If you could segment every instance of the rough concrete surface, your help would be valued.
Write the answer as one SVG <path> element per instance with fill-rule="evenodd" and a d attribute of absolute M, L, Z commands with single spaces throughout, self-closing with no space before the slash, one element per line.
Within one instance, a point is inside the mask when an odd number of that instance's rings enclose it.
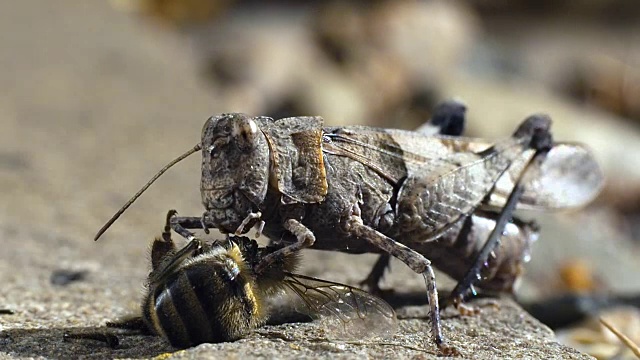
<path fill-rule="evenodd" d="M 399 331 L 392 339 L 362 343 L 327 341 L 313 322 L 262 327 L 248 338 L 232 343 L 204 345 L 177 352 L 158 338 L 146 336 L 123 336 L 120 348 L 115 350 L 93 341 L 62 342 L 63 332 L 91 331 L 109 321 L 136 312 L 146 271 L 148 244 L 160 230 L 167 209 L 178 208 L 182 214 L 200 214 L 198 158 L 193 157 L 162 178 L 97 244 L 91 238 L 106 219 L 158 169 L 197 142 L 202 124 L 209 114 L 242 109 L 223 109 L 216 103 L 216 94 L 197 77 L 192 47 L 177 34 L 156 29 L 127 14 L 115 12 L 106 2 L 78 0 L 0 1 L 0 171 L 0 307 L 15 311 L 14 315 L 0 315 L 0 358 L 148 358 L 170 353 L 174 359 L 209 357 L 226 358 L 436 358 L 436 351 L 430 342 L 425 349 L 426 307 L 422 302 L 399 307 Z M 506 299 L 497 310 L 487 305 L 479 316 L 463 317 L 450 310 L 444 313 L 444 333 L 466 358 L 589 358 L 555 342 L 553 333 Z M 302 273 L 354 284 L 366 274 L 374 258 L 310 252 L 305 255 Z M 420 278 L 394 262 L 394 274 L 388 282 L 411 294 L 423 290 Z M 78 279 L 65 284 L 65 271 L 78 272 Z M 399 297 L 404 304 L 417 296 Z"/>

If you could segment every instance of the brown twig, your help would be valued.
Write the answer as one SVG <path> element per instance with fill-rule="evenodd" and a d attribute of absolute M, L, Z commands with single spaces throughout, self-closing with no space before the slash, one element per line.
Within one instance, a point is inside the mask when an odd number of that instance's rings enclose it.
<path fill-rule="evenodd" d="M 606 321 L 602 318 L 599 318 L 600 322 L 608 329 L 617 336 L 620 340 L 624 344 L 640 359 L 640 347 L 636 344 L 633 341 L 623 334 L 612 325 Z"/>

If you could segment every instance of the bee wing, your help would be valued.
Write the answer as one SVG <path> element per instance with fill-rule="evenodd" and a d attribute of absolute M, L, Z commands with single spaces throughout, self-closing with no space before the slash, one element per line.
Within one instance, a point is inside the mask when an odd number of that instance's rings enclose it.
<path fill-rule="evenodd" d="M 376 337 L 390 337 L 396 332 L 397 324 L 395 312 L 391 306 L 383 300 L 362 290 L 347 285 L 295 274 L 287 273 L 284 281 L 288 289 L 299 297 L 312 317 L 318 317 L 328 336 L 344 340 L 349 340 Z"/>
<path fill-rule="evenodd" d="M 557 143 L 549 152 L 541 165 L 530 169 L 532 173 L 527 175 L 528 181 L 525 185 L 525 190 L 519 201 L 518 208 L 535 210 L 548 209 L 559 209 L 579 207 L 585 205 L 595 198 L 602 188 L 604 183 L 604 176 L 594 157 L 589 150 L 580 144 Z M 490 196 L 488 206 L 503 207 L 516 182 L 534 152 L 530 149 L 518 160 L 513 162 L 508 171 L 499 178 Z"/>

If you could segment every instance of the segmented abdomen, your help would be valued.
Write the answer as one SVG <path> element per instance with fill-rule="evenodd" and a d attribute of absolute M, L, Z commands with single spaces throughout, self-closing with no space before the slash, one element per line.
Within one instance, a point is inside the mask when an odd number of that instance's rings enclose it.
<path fill-rule="evenodd" d="M 194 346 L 203 343 L 212 343 L 236 340 L 245 335 L 259 324 L 263 319 L 256 316 L 255 303 L 246 299 L 255 299 L 251 296 L 246 296 L 246 287 L 239 285 L 235 290 L 233 283 L 217 284 L 220 278 L 211 274 L 212 268 L 204 263 L 192 265 L 173 274 L 162 283 L 158 284 L 145 301 L 143 311 L 143 316 L 148 325 L 154 329 L 158 334 L 165 337 L 174 347 L 183 348 Z"/>

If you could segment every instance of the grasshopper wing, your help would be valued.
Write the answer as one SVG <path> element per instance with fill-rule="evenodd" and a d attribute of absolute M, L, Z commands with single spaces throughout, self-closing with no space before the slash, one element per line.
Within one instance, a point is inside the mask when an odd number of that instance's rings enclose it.
<path fill-rule="evenodd" d="M 518 204 L 517 208 L 534 210 L 574 208 L 585 205 L 594 199 L 603 187 L 604 181 L 604 176 L 596 161 L 588 149 L 578 143 L 556 143 L 550 151 L 541 165 L 535 171 L 536 173 L 529 177 L 530 181 L 526 186 L 525 191 Z M 464 106 L 455 102 L 446 102 L 436 109 L 433 119 L 419 127 L 416 131 L 425 135 L 436 135 L 444 131 L 451 130 L 446 126 L 451 126 L 455 129 L 462 128 L 464 124 Z M 489 205 L 495 207 L 503 207 L 517 180 L 527 163 L 533 155 L 533 150 L 527 150 L 519 160 L 514 161 L 510 168 L 497 182 L 489 198 Z M 481 151 L 492 144 L 488 143 L 482 144 L 482 141 L 477 141 L 472 145 Z"/>
<path fill-rule="evenodd" d="M 525 185 L 525 191 L 519 201 L 518 208 L 538 210 L 549 209 L 562 209 L 579 207 L 585 205 L 594 199 L 603 187 L 604 179 L 603 173 L 589 150 L 580 144 L 564 143 L 558 143 L 553 146 L 540 166 L 531 168 L 527 177 L 528 181 Z M 529 159 L 533 156 L 533 151 L 528 151 L 518 160 L 513 162 L 508 171 L 498 179 L 490 196 L 488 206 L 502 207 L 513 189 L 514 185 Z"/>
<path fill-rule="evenodd" d="M 324 135 L 323 150 L 327 154 L 351 158 L 383 177 L 398 190 L 396 212 L 401 214 L 414 225 L 414 219 L 420 219 L 424 237 L 435 237 L 463 217 L 467 216 L 483 203 L 494 187 L 495 183 L 510 167 L 513 162 L 519 160 L 528 149 L 532 138 L 530 133 L 517 132 L 514 136 L 488 144 L 486 140 L 447 136 L 428 136 L 415 132 L 385 129 L 360 128 L 343 128 Z M 525 121 L 522 126 L 531 125 Z M 329 163 L 333 160 L 328 156 Z"/>

